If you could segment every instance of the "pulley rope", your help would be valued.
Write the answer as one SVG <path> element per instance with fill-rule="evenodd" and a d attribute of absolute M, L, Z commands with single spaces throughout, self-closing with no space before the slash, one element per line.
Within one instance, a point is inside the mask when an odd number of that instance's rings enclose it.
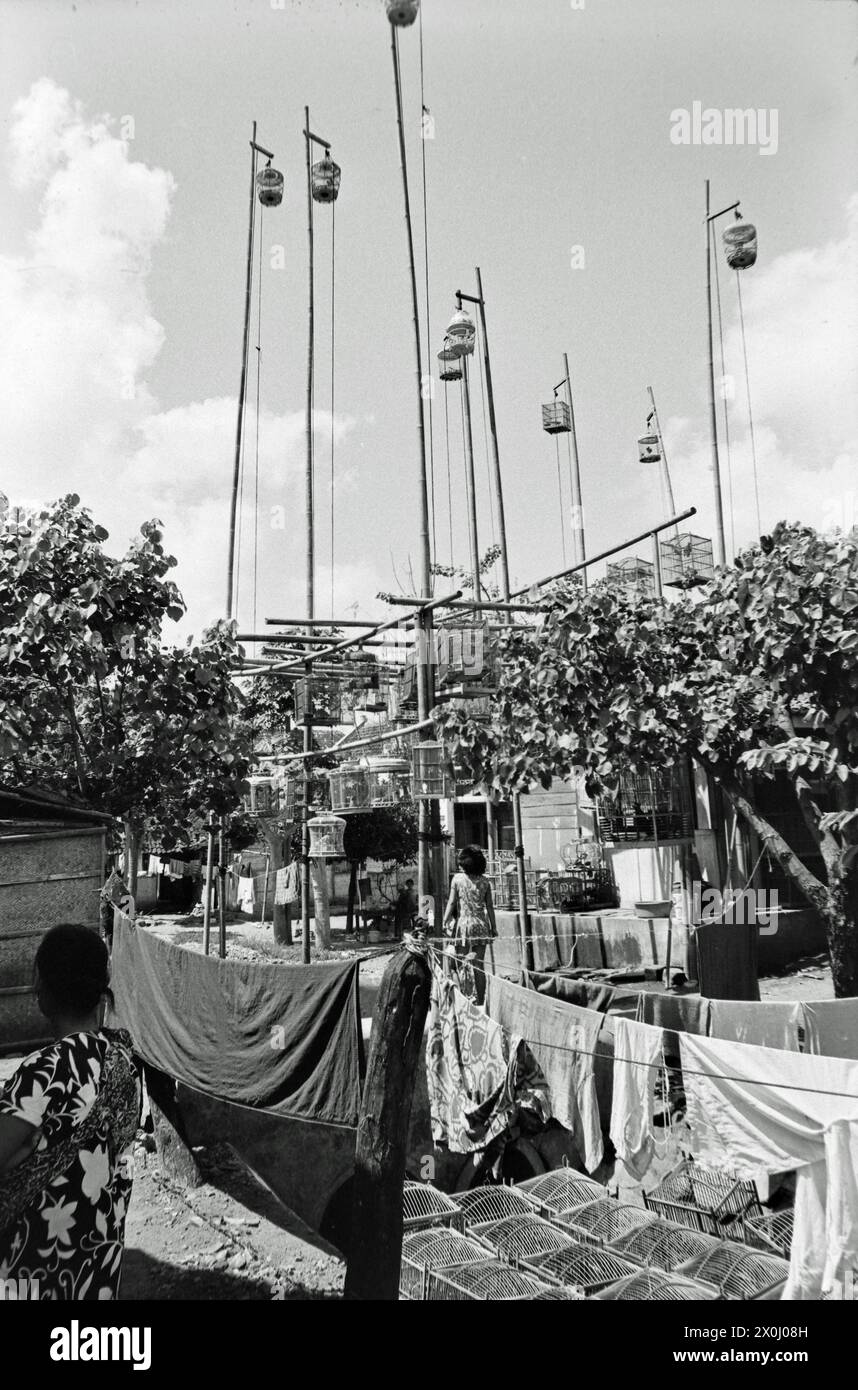
<path fill-rule="evenodd" d="M 454 563 L 453 516 L 452 487 L 450 453 L 450 441 L 448 395 L 448 387 L 445 381 L 444 386 L 446 464 L 446 475 L 448 510 L 449 536 L 449 565 L 452 570 Z"/>
<path fill-rule="evenodd" d="M 757 461 L 754 426 L 750 391 L 748 362 L 741 285 L 741 272 L 737 269 L 735 273 L 737 289 L 740 327 L 743 354 L 751 449 L 755 503 L 758 535 L 762 533 L 761 516 L 758 482 Z"/>
<path fill-rule="evenodd" d="M 335 529 L 335 350 L 335 218 L 336 200 L 331 203 L 332 217 L 331 256 L 331 402 L 330 407 L 331 447 L 330 470 L 330 537 L 331 571 L 330 583 L 331 591 L 331 619 L 335 613 L 334 585 Z"/>
<path fill-rule="evenodd" d="M 719 261 L 713 245 L 712 251 L 715 264 L 715 275 L 720 363 L 724 414 L 725 446 L 727 458 L 728 498 L 730 521 L 731 552 L 734 557 L 736 552 L 733 489 L 732 455 L 731 448 L 729 422 L 728 394 L 726 384 L 722 312 L 720 286 Z"/>
<path fill-rule="evenodd" d="M 494 497 L 489 449 L 489 433 L 487 419 L 487 397 L 484 370 L 483 355 L 479 354 L 479 366 L 480 388 L 487 485 L 487 493 L 489 505 L 490 528 L 493 548 L 497 547 L 497 535 Z M 497 583 L 498 559 L 493 562 L 492 569 Z M 478 347 L 481 339 L 478 330 Z"/>
<path fill-rule="evenodd" d="M 565 567 L 567 561 L 566 538 L 566 532 L 564 520 L 564 503 L 562 483 L 562 477 L 559 450 L 559 439 L 556 433 L 554 437 L 555 445 L 557 473 L 559 496 L 559 509 L 562 547 L 562 559 Z"/>
<path fill-rule="evenodd" d="M 263 206 L 260 221 L 259 254 L 257 268 L 257 329 L 256 352 L 257 356 L 255 418 L 254 502 L 253 549 L 252 616 L 253 631 L 257 631 L 258 550 L 259 532 L 259 477 L 260 421 L 261 364 L 262 352 L 261 332 L 262 322 L 262 253 L 264 242 L 262 231 L 264 212 Z"/>
<path fill-rule="evenodd" d="M 461 362 L 462 376 L 460 380 L 460 398 L 463 451 L 463 464 L 465 479 L 465 496 L 468 497 L 467 454 L 465 415 L 465 374 L 466 368 L 464 362 Z M 470 505 L 466 505 L 467 525 L 469 544 L 469 554 L 473 555 L 476 550 L 476 542 L 473 531 Z M 474 596 L 479 599 L 479 593 Z"/>
<path fill-rule="evenodd" d="M 431 325 L 429 269 L 428 222 L 425 118 L 428 113 L 425 103 L 424 80 L 423 16 L 422 8 L 419 14 L 419 62 L 421 118 L 422 203 L 426 316 L 426 374 L 429 379 L 428 412 L 430 511 L 431 531 L 431 558 L 434 564 L 437 560 L 435 474 L 433 414 L 433 405 L 435 380 L 432 368 L 431 343 Z"/>

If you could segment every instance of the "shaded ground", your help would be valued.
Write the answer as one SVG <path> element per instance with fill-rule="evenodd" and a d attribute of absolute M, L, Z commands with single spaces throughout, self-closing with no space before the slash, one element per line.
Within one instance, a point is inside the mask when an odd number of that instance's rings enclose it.
<path fill-rule="evenodd" d="M 135 1149 L 134 1185 L 126 1225 L 126 1250 L 121 1292 L 122 1300 L 316 1300 L 340 1298 L 345 1266 L 339 1254 L 316 1233 L 310 1230 L 240 1163 L 228 1145 L 196 1153 L 207 1181 L 198 1188 L 181 1190 L 165 1177 L 156 1155 L 140 1142 Z"/>

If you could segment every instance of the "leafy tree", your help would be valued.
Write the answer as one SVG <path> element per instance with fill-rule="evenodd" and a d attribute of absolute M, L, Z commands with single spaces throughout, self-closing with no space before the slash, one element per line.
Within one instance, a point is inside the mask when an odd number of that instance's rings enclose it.
<path fill-rule="evenodd" d="M 380 861 L 386 870 L 413 862 L 417 856 L 418 846 L 417 814 L 413 802 L 405 800 L 392 807 L 377 809 L 348 816 L 344 839 L 345 854 L 350 864 L 346 931 L 353 931 L 358 869 L 370 858 Z"/>
<path fill-rule="evenodd" d="M 181 619 L 186 608 L 168 572 L 176 563 L 164 550 L 158 522 L 146 522 L 126 554 L 117 560 L 103 549 L 108 536 L 73 494 L 45 509 L 28 530 L 5 531 L 0 538 L 0 775 L 15 781 L 39 783 L 74 797 L 123 821 L 134 892 L 139 837 L 148 821 L 170 836 L 195 815 L 230 813 L 240 802 L 251 748 L 239 721 L 243 700 L 230 674 L 238 654 L 231 625 L 218 622 L 197 643 L 191 639 L 183 646 L 162 647 L 162 623 Z"/>
<path fill-rule="evenodd" d="M 697 602 L 666 603 L 640 593 L 599 584 L 585 594 L 561 586 L 552 597 L 554 607 L 538 632 L 509 630 L 492 724 L 478 725 L 460 711 L 438 715 L 459 761 L 498 790 L 521 789 L 582 771 L 590 794 L 611 794 L 624 770 L 642 773 L 692 758 L 709 773 L 826 923 L 836 995 L 858 995 L 858 547 L 855 536 L 821 535 L 806 526 L 781 524 L 711 581 Z M 775 779 L 787 805 L 799 812 L 821 854 L 825 877 L 817 877 L 760 809 L 759 778 Z"/>

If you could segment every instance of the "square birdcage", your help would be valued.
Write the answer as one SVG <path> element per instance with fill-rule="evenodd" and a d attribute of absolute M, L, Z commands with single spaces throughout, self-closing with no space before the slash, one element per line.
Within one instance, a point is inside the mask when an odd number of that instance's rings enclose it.
<path fill-rule="evenodd" d="M 660 542 L 660 549 L 663 579 L 664 584 L 682 588 L 689 588 L 704 584 L 714 577 L 713 545 L 710 539 L 686 533 L 676 535 Z"/>
<path fill-rule="evenodd" d="M 571 432 L 571 416 L 568 403 L 560 399 L 555 399 L 550 403 L 542 405 L 542 428 L 550 434 L 567 433 Z"/>
<path fill-rule="evenodd" d="M 278 815 L 280 803 L 280 794 L 277 780 L 273 774 L 252 775 L 247 779 L 249 791 L 245 799 L 246 808 L 251 815 L 258 815 L 264 817 L 272 817 Z"/>
<path fill-rule="evenodd" d="M 474 689 L 465 687 L 459 692 L 446 698 L 442 697 L 438 700 L 439 707 L 446 711 L 452 711 L 461 719 L 466 719 L 481 723 L 490 723 L 494 714 L 491 695 L 486 694 L 482 687 Z"/>
<path fill-rule="evenodd" d="M 648 1210 L 673 1221 L 713 1235 L 723 1235 L 725 1225 L 735 1217 L 749 1213 L 757 1214 L 762 1210 L 755 1185 L 751 1182 L 737 1179 L 733 1174 L 704 1168 L 689 1160 L 685 1160 L 654 1189 L 643 1193 L 644 1204 Z"/>
<path fill-rule="evenodd" d="M 311 723 L 318 727 L 331 727 L 342 723 L 342 693 L 339 681 L 334 678 L 315 676 L 302 678 L 294 684 L 294 723 L 299 724 Z"/>
<path fill-rule="evenodd" d="M 662 841 L 691 838 L 694 831 L 691 782 L 687 765 L 683 763 L 667 769 L 654 768 L 648 774 L 622 773 L 614 796 L 600 797 L 598 805 L 599 824 L 602 840 L 609 842 L 643 840 Z"/>
<path fill-rule="evenodd" d="M 655 594 L 655 572 L 653 563 L 636 556 L 606 565 L 606 578 L 609 585 L 618 588 L 635 589 L 650 595 Z"/>
<path fill-rule="evenodd" d="M 468 684 L 486 686 L 491 683 L 489 678 L 493 677 L 494 649 L 488 625 L 483 623 L 439 627 L 435 634 L 437 662 L 437 678 L 440 685 Z"/>
<path fill-rule="evenodd" d="M 356 761 L 342 764 L 328 773 L 328 778 L 332 811 L 338 814 L 348 814 L 368 811 L 371 807 L 370 789 L 367 768 Z"/>
<path fill-rule="evenodd" d="M 411 789 L 413 798 L 418 800 L 429 799 L 449 799 L 455 794 L 455 779 L 447 748 L 442 742 L 427 742 L 414 743 L 411 750 Z"/>

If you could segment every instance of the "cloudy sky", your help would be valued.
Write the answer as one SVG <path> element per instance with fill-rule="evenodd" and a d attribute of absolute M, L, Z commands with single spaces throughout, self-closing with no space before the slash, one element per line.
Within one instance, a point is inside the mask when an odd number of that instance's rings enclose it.
<path fill-rule="evenodd" d="M 23 504 L 77 490 L 121 549 L 144 518 L 161 517 L 189 607 L 188 631 L 224 613 L 228 519 L 243 308 L 251 122 L 287 177 L 284 205 L 263 215 L 257 245 L 239 596 L 241 627 L 252 623 L 254 543 L 257 555 L 256 621 L 304 612 L 303 454 L 307 244 L 302 128 L 304 104 L 344 170 L 336 214 L 334 415 L 331 410 L 331 209 L 317 208 L 317 422 L 318 612 L 330 612 L 331 438 L 334 434 L 335 611 L 379 612 L 378 589 L 408 588 L 418 545 L 414 363 L 388 27 L 380 0 L 0 0 L 3 145 L 0 239 L 0 490 Z M 458 287 L 471 292 L 479 264 L 486 292 L 513 576 L 521 585 L 563 564 L 555 444 L 539 423 L 568 351 L 575 397 L 588 550 L 593 553 L 662 518 L 658 476 L 636 461 L 652 384 L 666 435 L 676 504 L 698 506 L 697 531 L 713 534 L 707 427 L 703 196 L 709 176 L 714 209 L 738 199 L 759 230 L 759 262 L 742 277 L 763 529 L 785 516 L 827 526 L 858 522 L 856 419 L 856 3 L 841 0 L 423 0 L 424 99 L 435 123 L 426 153 L 430 333 L 435 357 Z M 735 275 L 720 261 L 731 458 L 723 460 L 728 550 L 757 533 Z M 453 558 L 467 561 L 460 398 L 438 384 L 432 410 L 438 560 L 450 561 L 447 467 L 451 470 Z M 675 144 L 670 113 L 695 104 L 777 112 L 777 147 Z M 410 171 L 423 280 L 419 28 L 400 36 Z M 483 401 L 476 369 L 473 401 L 481 547 L 493 541 Z"/>

